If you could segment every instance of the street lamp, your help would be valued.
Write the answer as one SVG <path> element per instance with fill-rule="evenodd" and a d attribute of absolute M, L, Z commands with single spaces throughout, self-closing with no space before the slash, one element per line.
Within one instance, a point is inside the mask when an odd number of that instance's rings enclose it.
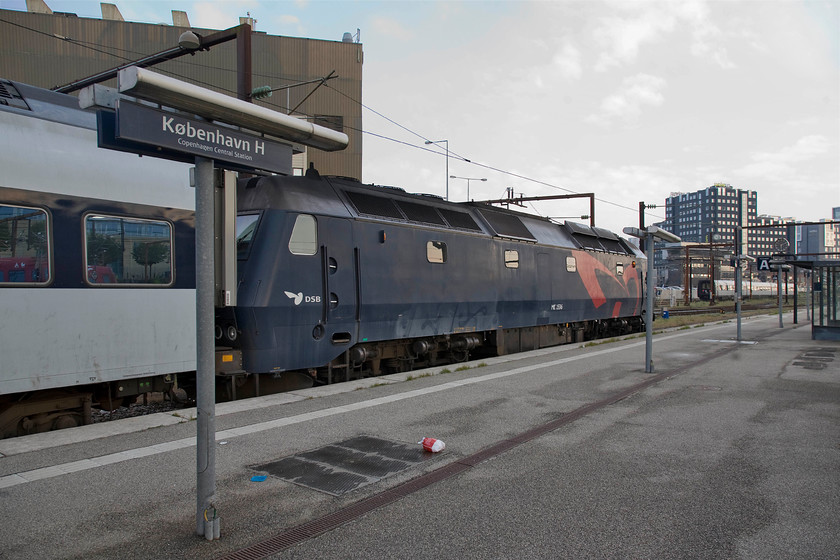
<path fill-rule="evenodd" d="M 445 143 L 446 156 L 446 194 L 445 199 L 448 200 L 449 196 L 448 197 L 449 187 L 449 178 L 448 163 L 449 157 L 448 140 L 442 140 L 436 141 L 426 140 L 425 143 L 427 145 L 434 144 Z"/>
<path fill-rule="evenodd" d="M 476 180 L 485 182 L 488 180 L 485 178 L 479 178 L 463 177 L 451 175 L 450 174 L 449 178 L 454 179 L 462 179 L 467 181 L 467 193 L 466 200 L 468 201 L 470 200 L 469 195 L 470 181 L 472 180 Z"/>

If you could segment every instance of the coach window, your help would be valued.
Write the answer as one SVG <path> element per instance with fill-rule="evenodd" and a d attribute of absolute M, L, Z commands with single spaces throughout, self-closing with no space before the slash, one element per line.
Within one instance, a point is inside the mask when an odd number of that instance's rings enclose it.
<path fill-rule="evenodd" d="M 569 256 L 567 257 L 566 258 L 566 268 L 567 272 L 571 272 L 572 273 L 576 272 L 576 258 L 574 257 Z"/>
<path fill-rule="evenodd" d="M 50 280 L 50 237 L 48 216 L 44 210 L 33 208 L 0 204 L 0 284 L 47 284 Z"/>
<path fill-rule="evenodd" d="M 172 253 L 172 226 L 170 222 L 92 214 L 85 217 L 86 277 L 88 283 L 100 286 L 109 284 L 150 285 L 162 286 L 171 284 L 173 280 Z"/>
<path fill-rule="evenodd" d="M 317 237 L 317 224 L 315 218 L 310 215 L 302 214 L 297 216 L 289 242 L 289 249 L 292 254 L 299 255 L 315 255 L 317 251 L 318 240 Z"/>
<path fill-rule="evenodd" d="M 518 251 L 514 250 L 504 250 L 505 266 L 508 268 L 519 268 L 519 256 Z"/>
<path fill-rule="evenodd" d="M 445 242 L 433 241 L 429 241 L 427 244 L 427 260 L 431 263 L 445 263 L 447 259 L 447 250 Z"/>

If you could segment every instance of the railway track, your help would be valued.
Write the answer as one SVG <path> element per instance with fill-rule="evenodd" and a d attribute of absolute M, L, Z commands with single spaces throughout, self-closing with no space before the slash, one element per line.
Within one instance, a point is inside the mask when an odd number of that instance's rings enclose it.
<path fill-rule="evenodd" d="M 717 314 L 736 313 L 735 304 L 728 304 L 724 306 L 711 306 L 703 308 L 688 308 L 684 309 L 676 308 L 668 308 L 667 310 L 670 316 L 685 316 Z M 751 311 L 768 311 L 775 310 L 779 307 L 777 302 L 771 303 L 752 303 L 742 304 L 741 308 L 742 312 Z M 784 305 L 785 310 L 792 309 L 792 303 Z"/>

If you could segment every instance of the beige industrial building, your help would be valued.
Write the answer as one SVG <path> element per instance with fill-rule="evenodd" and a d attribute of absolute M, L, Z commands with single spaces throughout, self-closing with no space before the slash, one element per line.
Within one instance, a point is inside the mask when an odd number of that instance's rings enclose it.
<path fill-rule="evenodd" d="M 331 41 L 275 36 L 254 30 L 252 18 L 240 18 L 240 22 L 231 22 L 231 29 L 242 23 L 252 25 L 251 33 L 242 39 L 222 43 L 154 66 L 154 71 L 233 96 L 243 95 L 243 83 L 253 88 L 273 89 L 271 97 L 251 100 L 255 103 L 346 133 L 349 138 L 349 146 L 341 152 L 326 152 L 301 146 L 293 161 L 295 173 L 305 170 L 311 162 L 320 173 L 362 179 L 362 46 L 347 32 L 342 40 Z M 116 5 L 102 3 L 102 19 L 84 18 L 70 13 L 52 12 L 46 0 L 27 0 L 28 11 L 0 10 L 0 77 L 49 89 L 69 86 L 82 79 L 178 46 L 182 33 L 189 30 L 204 38 L 218 34 L 218 30 L 191 28 L 186 12 L 172 10 L 173 25 L 125 22 Z M 242 76 L 248 70 L 243 53 L 243 43 L 250 49 L 250 76 Z M 103 85 L 116 86 L 116 80 L 107 80 Z"/>

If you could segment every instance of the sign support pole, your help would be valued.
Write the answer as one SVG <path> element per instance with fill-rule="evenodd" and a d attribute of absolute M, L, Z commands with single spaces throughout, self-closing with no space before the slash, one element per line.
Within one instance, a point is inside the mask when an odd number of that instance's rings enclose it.
<path fill-rule="evenodd" d="M 653 335 L 653 314 L 656 285 L 656 279 L 654 265 L 654 249 L 655 237 L 670 243 L 680 243 L 679 237 L 656 226 L 649 226 L 644 230 L 631 227 L 623 228 L 624 233 L 638 238 L 644 241 L 647 261 L 646 304 L 645 314 L 646 334 L 645 373 L 653 373 L 654 369 L 652 357 Z"/>
<path fill-rule="evenodd" d="M 119 69 L 119 88 L 100 99 L 104 93 L 101 88 L 90 86 L 80 100 L 82 107 L 101 106 L 114 109 L 114 114 L 104 110 L 97 113 L 98 142 L 101 147 L 186 162 L 194 161 L 195 213 L 196 333 L 196 397 L 197 413 L 196 454 L 196 533 L 209 540 L 220 539 L 220 521 L 216 506 L 215 453 L 215 218 L 215 188 L 214 166 L 217 161 L 222 167 L 283 172 L 291 169 L 292 146 L 286 144 L 279 156 L 265 153 L 272 143 L 258 135 L 263 134 L 327 151 L 343 150 L 348 144 L 347 135 L 236 99 L 137 67 Z M 137 122 L 145 120 L 143 113 L 148 114 L 142 106 L 125 101 L 120 94 L 129 93 L 135 97 L 148 100 L 177 111 L 152 114 L 150 130 Z M 235 128 L 202 128 L 206 123 L 190 116 L 227 123 Z M 174 144 L 161 151 L 160 133 L 165 137 L 172 135 Z M 236 127 L 257 131 L 258 137 L 237 133 Z M 250 27 L 244 24 L 240 29 L 243 40 L 250 38 Z M 185 138 L 191 139 L 192 148 L 201 152 L 190 151 L 181 141 Z M 250 89 L 246 82 L 240 82 L 239 95 Z M 287 160 L 279 170 L 274 162 L 279 159 Z M 215 161 L 204 154 L 215 154 Z M 241 58 L 249 57 L 246 48 Z M 156 121 L 160 127 L 154 135 Z"/>
<path fill-rule="evenodd" d="M 653 342 L 652 338 L 653 310 L 655 295 L 654 243 L 654 234 L 648 231 L 645 236 L 647 263 L 647 292 L 645 317 L 646 327 L 646 342 L 645 373 L 654 373 L 654 367 L 652 357 L 652 350 Z"/>
<path fill-rule="evenodd" d="M 215 505 L 216 497 L 215 462 L 215 357 L 214 324 L 215 320 L 214 301 L 215 283 L 214 278 L 214 163 L 211 159 L 195 157 L 195 238 L 196 278 L 196 321 L 197 353 L 196 386 L 197 421 L 197 488 L 196 533 L 210 540 L 220 537 L 220 522 Z"/>

